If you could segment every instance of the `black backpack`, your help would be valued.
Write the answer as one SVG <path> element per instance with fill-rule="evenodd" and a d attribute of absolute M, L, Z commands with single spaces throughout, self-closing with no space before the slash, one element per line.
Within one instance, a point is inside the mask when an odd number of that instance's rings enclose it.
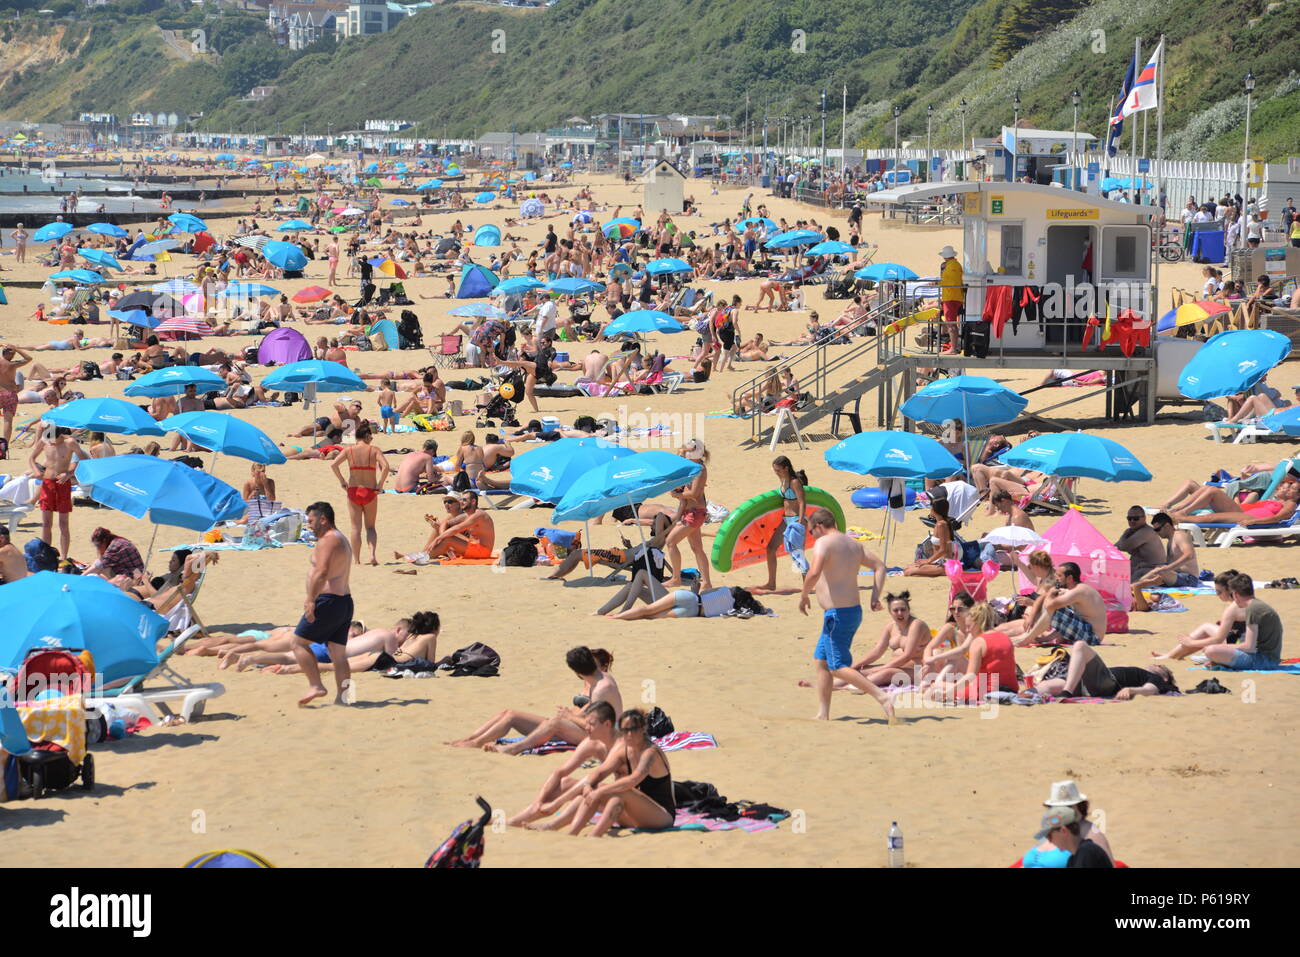
<path fill-rule="evenodd" d="M 534 537 L 513 537 L 507 544 L 502 551 L 504 565 L 518 567 L 534 567 L 538 557 L 538 547 L 539 539 Z"/>
<path fill-rule="evenodd" d="M 437 669 L 451 671 L 451 677 L 472 675 L 486 677 L 499 675 L 500 656 L 495 650 L 480 642 L 475 642 L 436 662 Z"/>
<path fill-rule="evenodd" d="M 660 738 L 675 732 L 675 727 L 671 719 L 660 707 L 656 706 L 649 711 L 646 716 L 646 732 L 652 738 Z"/>

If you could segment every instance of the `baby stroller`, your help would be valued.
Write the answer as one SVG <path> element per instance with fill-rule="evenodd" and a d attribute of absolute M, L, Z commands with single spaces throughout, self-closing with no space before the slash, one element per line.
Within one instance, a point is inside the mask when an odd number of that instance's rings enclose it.
<path fill-rule="evenodd" d="M 75 702 L 75 719 L 85 725 L 86 717 L 82 695 L 91 690 L 93 681 L 93 660 L 88 652 L 75 649 L 39 649 L 31 651 L 14 679 L 13 700 L 20 703 L 41 700 L 43 692 L 51 691 L 60 696 L 65 695 Z M 86 753 L 80 757 L 80 763 L 75 763 L 68 750 L 56 743 L 45 741 L 32 741 L 30 750 L 18 758 L 18 773 L 30 788 L 32 798 L 39 798 L 47 791 L 66 789 L 80 779 L 82 790 L 92 790 L 95 778 L 93 755 Z M 94 721 L 103 722 L 102 717 L 96 714 Z"/>
<path fill-rule="evenodd" d="M 399 340 L 399 349 L 403 350 L 424 348 L 423 334 L 418 318 L 412 310 L 402 310 L 399 323 L 397 327 Z"/>
<path fill-rule="evenodd" d="M 490 380 L 484 388 L 490 393 L 489 401 L 478 406 L 480 424 L 489 419 L 498 421 L 503 426 L 515 426 L 519 424 L 515 412 L 516 405 L 523 400 L 525 376 L 522 371 L 503 366 L 493 370 L 494 380 Z"/>
<path fill-rule="evenodd" d="M 445 841 L 430 855 L 425 864 L 425 868 L 478 868 L 485 848 L 484 831 L 492 816 L 492 808 L 483 798 L 477 797 L 477 803 L 484 813 L 477 821 L 471 819 L 459 824 Z"/>

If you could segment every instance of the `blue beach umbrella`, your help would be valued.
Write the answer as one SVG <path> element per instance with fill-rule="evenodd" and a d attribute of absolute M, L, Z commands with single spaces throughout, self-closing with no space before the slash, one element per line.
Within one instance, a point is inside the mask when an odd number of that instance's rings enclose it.
<path fill-rule="evenodd" d="M 310 223 L 299 219 L 285 221 L 277 227 L 277 231 L 286 232 L 292 232 L 310 230 L 314 228 Z"/>
<path fill-rule="evenodd" d="M 806 255 L 813 256 L 831 255 L 831 256 L 851 254 L 856 251 L 855 247 L 843 242 L 835 240 L 826 240 L 811 247 L 806 251 Z"/>
<path fill-rule="evenodd" d="M 414 204 L 407 200 L 401 198 L 392 200 L 391 205 L 396 206 L 410 206 Z"/>
<path fill-rule="evenodd" d="M 907 432 L 887 430 L 861 433 L 842 440 L 824 453 L 825 460 L 833 469 L 878 477 L 892 477 L 916 479 L 943 478 L 961 472 L 961 464 L 943 445 L 928 436 Z"/>
<path fill-rule="evenodd" d="M 114 238 L 122 238 L 129 235 L 128 231 L 114 224 L 100 222 L 91 224 L 85 228 L 87 231 Z"/>
<path fill-rule="evenodd" d="M 163 293 L 172 296 L 186 296 L 195 294 L 202 291 L 201 287 L 196 284 L 180 279 L 173 279 L 166 282 L 153 285 L 149 287 L 152 292 Z"/>
<path fill-rule="evenodd" d="M 564 169 L 568 169 L 573 167 L 573 163 L 570 161 L 566 161 L 559 164 L 559 168 Z"/>
<path fill-rule="evenodd" d="M 764 246 L 770 249 L 786 249 L 816 244 L 824 239 L 823 235 L 817 231 L 800 229 L 784 232 L 768 239 Z"/>
<path fill-rule="evenodd" d="M 193 443 L 216 453 L 221 453 L 264 464 L 282 464 L 287 460 L 273 440 L 257 427 L 229 413 L 206 410 L 177 414 L 161 421 L 160 426 L 168 432 L 179 432 Z"/>
<path fill-rule="evenodd" d="M 503 310 L 486 303 L 474 303 L 452 308 L 447 314 L 457 317 L 472 317 L 506 319 L 509 314 Z"/>
<path fill-rule="evenodd" d="M 261 253 L 264 258 L 278 268 L 287 271 L 300 270 L 306 267 L 307 261 L 305 254 L 299 247 L 291 243 L 279 241 L 272 241 L 265 244 L 262 248 Z"/>
<path fill-rule="evenodd" d="M 600 438 L 562 438 L 517 456 L 512 463 L 510 491 L 553 504 L 558 502 L 577 480 L 590 471 L 614 459 L 633 455 L 631 450 Z"/>
<path fill-rule="evenodd" d="M 616 459 L 590 470 L 573 483 L 557 505 L 553 515 L 555 521 L 586 521 L 607 513 L 618 507 L 637 503 L 688 483 L 701 471 L 701 464 L 671 453 L 658 450 L 649 450 Z"/>
<path fill-rule="evenodd" d="M 163 321 L 163 317 L 153 317 L 141 309 L 131 309 L 127 310 L 106 310 L 109 316 L 127 324 L 150 329 L 154 328 Z"/>
<path fill-rule="evenodd" d="M 586 293 L 603 291 L 605 287 L 602 283 L 582 278 L 570 277 L 564 277 L 547 283 L 544 288 L 547 292 L 565 295 L 580 295 Z"/>
<path fill-rule="evenodd" d="M 1201 347 L 1183 369 L 1178 382 L 1179 391 L 1189 398 L 1206 400 L 1248 391 L 1289 354 L 1292 346 L 1288 337 L 1273 329 L 1227 331 L 1216 334 Z"/>
<path fill-rule="evenodd" d="M 496 199 L 496 193 L 492 191 L 483 191 L 475 195 L 474 200 L 476 203 L 485 204 L 490 203 Z"/>
<path fill-rule="evenodd" d="M 194 385 L 199 394 L 216 390 L 225 390 L 226 381 L 216 373 L 198 366 L 172 366 L 150 372 L 126 387 L 123 394 L 129 397 L 156 397 L 182 394 L 188 385 Z"/>
<path fill-rule="evenodd" d="M 91 248 L 78 249 L 78 255 L 97 266 L 121 270 L 122 266 L 114 256 L 104 250 Z"/>
<path fill-rule="evenodd" d="M 181 527 L 200 532 L 209 530 L 220 521 L 240 519 L 248 509 L 238 490 L 203 471 L 191 468 L 181 463 L 142 454 L 127 454 L 107 458 L 82 460 L 77 466 L 76 477 L 81 484 L 90 486 L 93 500 L 137 518 L 148 517 L 155 524 Z"/>
<path fill-rule="evenodd" d="M 272 297 L 281 295 L 281 291 L 268 285 L 250 282 L 237 282 L 230 284 L 223 290 L 217 293 L 218 298 L 252 299 L 262 297 Z"/>
<path fill-rule="evenodd" d="M 107 683 L 148 673 L 159 663 L 154 644 L 168 632 L 167 620 L 101 577 L 66 575 L 45 570 L 11 583 L 0 591 L 0 613 L 6 625 L 0 635 L 0 670 L 18 670 L 31 649 L 60 648 L 86 649 L 92 654 L 98 675 Z"/>
<path fill-rule="evenodd" d="M 654 310 L 635 310 L 623 314 L 609 323 L 603 333 L 607 339 L 619 335 L 653 332 L 671 334 L 685 331 L 685 327 L 676 319 L 662 311 Z"/>
<path fill-rule="evenodd" d="M 1081 432 L 1064 432 L 1038 436 L 1026 440 L 1003 454 L 1000 460 L 1009 467 L 1033 469 L 1048 475 L 1067 477 L 1086 477 L 1110 482 L 1133 481 L 1150 481 L 1152 476 L 1149 470 L 1125 447 L 1111 440 Z"/>
<path fill-rule="evenodd" d="M 42 420 L 46 423 L 67 428 L 81 428 L 108 433 L 148 435 L 160 436 L 165 434 L 156 421 L 140 407 L 116 398 L 101 397 L 78 399 L 43 413 Z"/>
<path fill-rule="evenodd" d="M 72 232 L 74 227 L 70 224 L 65 222 L 52 222 L 37 229 L 33 236 L 33 242 L 49 242 L 60 239 Z"/>
<path fill-rule="evenodd" d="M 493 295 L 512 295 L 526 292 L 532 290 L 542 288 L 545 284 L 535 278 L 524 276 L 509 278 L 496 285 Z"/>
<path fill-rule="evenodd" d="M 181 244 L 178 240 L 170 238 L 166 238 L 143 243 L 136 250 L 137 253 L 149 255 L 154 255 L 181 247 Z"/>
<path fill-rule="evenodd" d="M 694 273 L 693 267 L 681 259 L 669 257 L 653 260 L 647 264 L 646 271 L 653 275 L 684 273 Z"/>
<path fill-rule="evenodd" d="M 262 385 L 266 389 L 301 392 L 305 386 L 314 385 L 318 392 L 342 392 L 365 389 L 365 384 L 353 371 L 339 363 L 321 360 L 304 360 L 284 365 L 270 373 L 263 381 Z"/>
<path fill-rule="evenodd" d="M 1011 389 L 987 377 L 962 375 L 942 379 L 928 385 L 909 398 L 900 408 L 903 415 L 914 420 L 937 423 L 950 419 L 960 420 L 967 428 L 976 428 L 1013 421 L 1027 405 L 1028 400 Z"/>
<path fill-rule="evenodd" d="M 206 232 L 208 228 L 207 224 L 200 218 L 191 214 L 183 213 L 173 213 L 167 219 L 181 232 L 195 233 Z"/>
<path fill-rule="evenodd" d="M 1273 432 L 1300 437 L 1300 405 L 1292 405 L 1291 407 L 1277 410 L 1266 415 L 1261 420 L 1263 424 Z"/>
<path fill-rule="evenodd" d="M 442 180 L 435 178 L 416 187 L 417 191 L 431 190 L 441 188 L 442 184 Z"/>
<path fill-rule="evenodd" d="M 52 280 L 70 280 L 84 284 L 95 284 L 105 282 L 104 277 L 97 272 L 85 269 L 74 269 L 57 272 L 47 277 Z"/>
<path fill-rule="evenodd" d="M 919 275 L 908 267 L 894 263 L 873 263 L 855 272 L 854 276 L 858 279 L 878 282 L 883 281 L 902 281 L 919 279 Z"/>
<path fill-rule="evenodd" d="M 777 223 L 769 218 L 765 217 L 749 217 L 738 222 L 737 224 L 742 230 L 752 225 L 758 226 L 768 230 L 777 230 L 779 227 Z"/>

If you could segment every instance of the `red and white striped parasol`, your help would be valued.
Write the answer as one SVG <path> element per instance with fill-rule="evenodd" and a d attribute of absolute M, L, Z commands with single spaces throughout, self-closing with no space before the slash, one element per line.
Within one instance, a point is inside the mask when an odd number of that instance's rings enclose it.
<path fill-rule="evenodd" d="M 183 315 L 169 318 L 155 327 L 154 332 L 179 332 L 201 336 L 213 334 L 213 328 L 202 316 Z"/>

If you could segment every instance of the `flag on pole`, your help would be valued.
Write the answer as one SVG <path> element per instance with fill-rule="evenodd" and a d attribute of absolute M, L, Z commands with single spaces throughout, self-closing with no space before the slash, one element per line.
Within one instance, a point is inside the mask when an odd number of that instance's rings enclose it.
<path fill-rule="evenodd" d="M 1163 38 L 1138 76 L 1124 100 L 1120 112 L 1121 119 L 1134 113 L 1155 108 L 1158 104 L 1158 86 L 1156 82 L 1158 65 L 1163 45 Z"/>
<path fill-rule="evenodd" d="M 1117 144 L 1123 131 L 1123 117 L 1128 114 L 1123 113 L 1123 106 L 1126 102 L 1135 80 L 1137 71 L 1136 55 L 1131 61 L 1126 73 L 1118 102 L 1118 107 L 1110 120 L 1110 130 L 1107 140 L 1107 154 L 1114 157 L 1117 152 Z"/>

